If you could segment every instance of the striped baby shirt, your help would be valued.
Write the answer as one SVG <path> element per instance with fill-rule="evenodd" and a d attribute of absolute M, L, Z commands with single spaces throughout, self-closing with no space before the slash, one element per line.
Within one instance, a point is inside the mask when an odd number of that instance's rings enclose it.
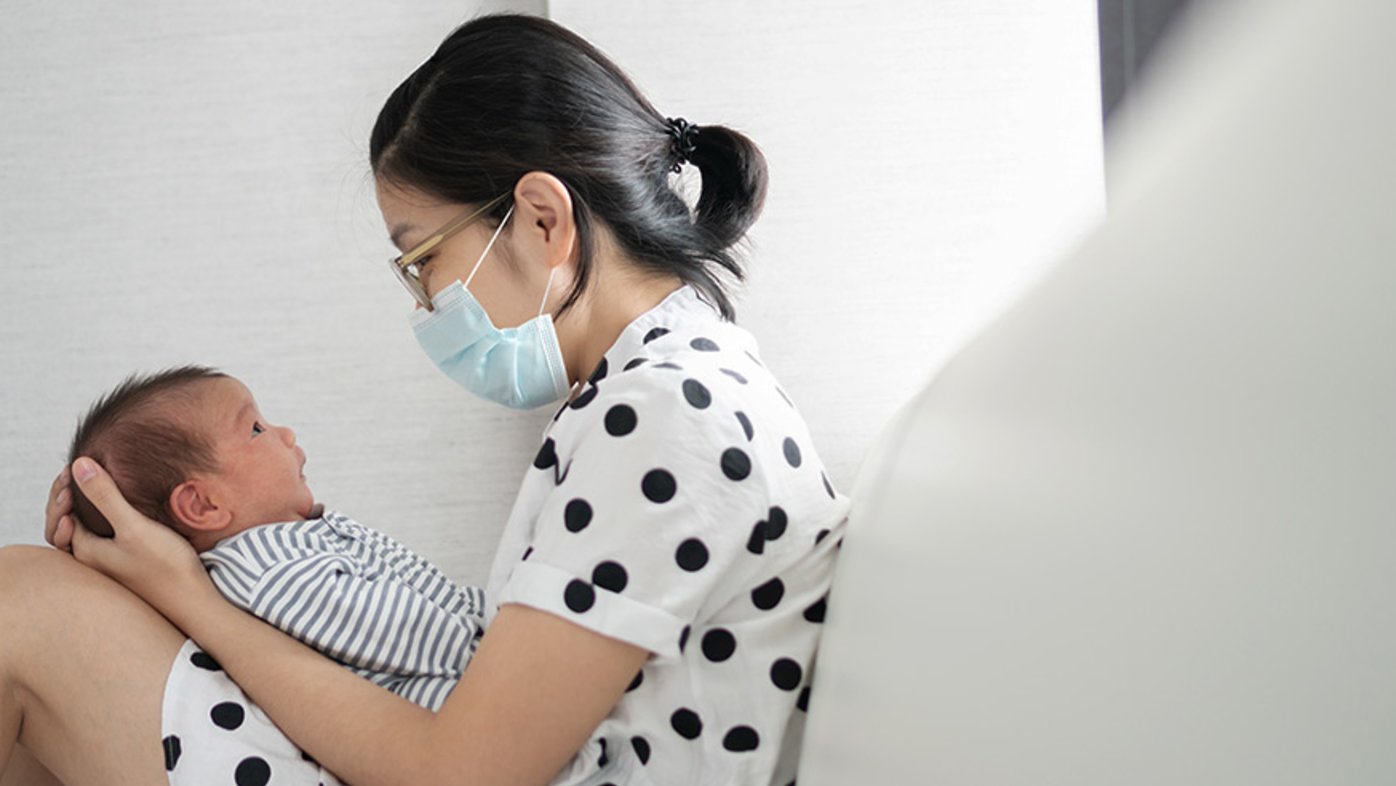
<path fill-rule="evenodd" d="M 221 541 L 199 555 L 215 586 L 229 601 L 328 656 L 363 677 L 434 712 L 440 708 L 463 673 L 483 631 L 484 592 L 479 588 L 459 586 L 420 556 L 388 536 L 328 510 L 318 518 L 257 526 Z"/>

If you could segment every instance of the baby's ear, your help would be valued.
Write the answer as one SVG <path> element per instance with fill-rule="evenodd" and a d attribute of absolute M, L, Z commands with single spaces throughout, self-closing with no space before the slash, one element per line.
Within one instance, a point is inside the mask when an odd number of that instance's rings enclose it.
<path fill-rule="evenodd" d="M 171 492 L 168 503 L 173 518 L 179 523 L 192 529 L 202 531 L 214 531 L 224 528 L 230 521 L 230 511 L 219 507 L 211 500 L 206 482 L 198 477 L 182 483 Z"/>

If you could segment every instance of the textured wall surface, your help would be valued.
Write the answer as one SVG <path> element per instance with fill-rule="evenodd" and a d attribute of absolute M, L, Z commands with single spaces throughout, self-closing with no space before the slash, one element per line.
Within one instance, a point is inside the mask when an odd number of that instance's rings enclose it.
<path fill-rule="evenodd" d="M 367 133 L 384 98 L 457 24 L 480 10 L 510 8 L 542 12 L 543 3 L 418 0 L 407 4 L 246 2 L 209 5 L 158 0 L 116 4 L 84 1 L 68 3 L 8 2 L 0 30 L 0 236 L 5 252 L 0 299 L 0 543 L 41 541 L 41 510 L 48 484 L 63 462 L 76 418 L 95 397 L 131 372 L 187 362 L 214 363 L 248 382 L 269 419 L 295 427 L 309 457 L 306 473 L 321 499 L 418 547 L 459 578 L 480 581 L 544 416 L 511 416 L 470 400 L 430 366 L 405 325 L 410 300 L 385 268 L 391 249 L 377 212 L 366 164 Z"/>
<path fill-rule="evenodd" d="M 750 286 L 738 317 L 761 340 L 763 355 L 807 418 L 834 482 L 849 489 L 866 449 L 893 412 L 972 334 L 1069 247 L 1104 210 L 1095 4 L 1089 0 L 1037 3 L 1020 0 L 935 0 L 921 3 L 814 0 L 749 3 L 733 0 L 686 4 L 623 0 L 552 0 L 550 14 L 598 44 L 629 70 L 662 113 L 741 128 L 763 147 L 770 163 L 771 183 L 766 213 L 754 231 Z"/>
<path fill-rule="evenodd" d="M 504 412 L 466 397 L 428 364 L 404 323 L 409 302 L 383 267 L 389 252 L 366 173 L 367 132 L 384 97 L 460 21 L 483 7 L 544 11 L 543 3 L 415 2 L 407 5 L 254 2 L 213 6 L 159 0 L 116 6 L 88 1 L 58 4 L 9 2 L 0 36 L 0 231 L 7 257 L 0 284 L 0 543 L 37 542 L 46 485 L 61 465 L 75 419 L 94 397 L 132 371 L 186 362 L 214 363 L 249 382 L 269 418 L 295 427 L 310 459 L 306 472 L 322 500 L 417 547 L 458 578 L 480 582 L 545 415 Z M 553 1 L 546 10 L 608 50 L 647 90 L 661 112 L 748 130 L 769 155 L 773 180 L 767 212 L 755 231 L 752 276 L 739 313 L 808 420 L 835 483 L 849 489 L 863 453 L 888 416 L 972 333 L 1069 246 L 1102 211 L 1102 180 L 1094 5 L 1084 0 L 1044 5 L 1018 1 L 667 3 Z"/>

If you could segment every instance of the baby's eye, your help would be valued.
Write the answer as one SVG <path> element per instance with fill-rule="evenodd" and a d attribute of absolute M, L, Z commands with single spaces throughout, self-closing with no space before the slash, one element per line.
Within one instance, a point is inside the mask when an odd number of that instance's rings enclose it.
<path fill-rule="evenodd" d="M 252 428 L 252 432 L 254 437 L 264 432 L 265 429 L 260 422 L 254 421 Z"/>

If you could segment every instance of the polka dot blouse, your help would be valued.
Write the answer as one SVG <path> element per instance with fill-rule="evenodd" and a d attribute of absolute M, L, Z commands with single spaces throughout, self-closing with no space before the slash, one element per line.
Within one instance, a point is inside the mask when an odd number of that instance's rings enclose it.
<path fill-rule="evenodd" d="M 825 600 L 849 501 L 832 488 L 795 406 L 760 361 L 751 334 L 727 322 L 690 287 L 683 287 L 625 328 L 587 383 L 550 423 L 507 524 L 487 587 L 489 621 L 503 604 L 519 603 L 550 612 L 599 633 L 648 649 L 652 654 L 613 711 L 553 784 L 786 784 L 793 780 Z"/>

